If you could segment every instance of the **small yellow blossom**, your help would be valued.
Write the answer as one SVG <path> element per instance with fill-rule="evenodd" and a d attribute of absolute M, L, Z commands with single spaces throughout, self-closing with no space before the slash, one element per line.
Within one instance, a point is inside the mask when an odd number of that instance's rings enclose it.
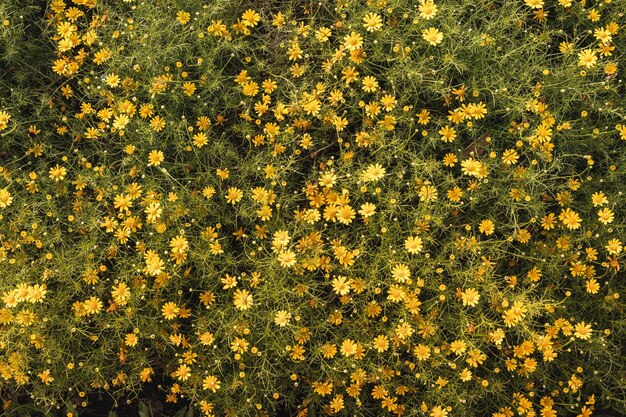
<path fill-rule="evenodd" d="M 436 28 L 433 27 L 426 29 L 422 32 L 422 36 L 424 40 L 425 40 L 432 46 L 436 46 L 440 44 L 443 40 L 444 36 L 442 32 L 441 32 Z"/>

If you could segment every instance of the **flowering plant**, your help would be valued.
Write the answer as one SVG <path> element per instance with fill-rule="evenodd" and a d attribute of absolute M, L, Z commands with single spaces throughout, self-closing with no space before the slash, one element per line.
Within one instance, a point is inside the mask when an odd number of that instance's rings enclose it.
<path fill-rule="evenodd" d="M 0 7 L 0 42 L 7 52 L 1 57 L 0 110 L 0 397 L 9 413 L 26 400 L 48 409 L 66 407 L 70 416 L 89 406 L 91 393 L 107 393 L 117 402 L 139 397 L 143 386 L 157 383 L 166 404 L 184 403 L 204 416 L 264 416 L 286 407 L 301 417 L 309 415 L 552 416 L 567 412 L 589 417 L 599 404 L 624 410 L 624 284 L 626 121 L 623 81 L 624 15 L 619 1 L 519 0 L 512 1 L 368 0 L 258 2 L 61 0 L 6 0 Z"/>

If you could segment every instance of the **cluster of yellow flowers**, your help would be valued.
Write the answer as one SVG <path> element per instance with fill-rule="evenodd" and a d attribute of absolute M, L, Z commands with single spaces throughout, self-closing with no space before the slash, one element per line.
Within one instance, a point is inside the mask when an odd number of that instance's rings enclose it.
<path fill-rule="evenodd" d="M 142 384 L 161 384 L 167 404 L 189 401 L 205 415 L 266 415 L 299 399 L 298 417 L 317 409 L 328 415 L 347 413 L 404 415 L 412 408 L 422 415 L 556 416 L 559 403 L 589 417 L 594 409 L 592 356 L 615 362 L 620 355 L 612 338 L 613 315 L 622 310 L 620 273 L 624 255 L 623 198 L 625 126 L 619 112 L 619 26 L 614 2 L 586 3 L 561 0 L 549 7 L 541 0 L 486 5 L 479 17 L 473 2 L 353 0 L 303 5 L 295 2 L 239 8 L 238 4 L 185 5 L 184 9 L 135 1 L 51 0 L 48 19 L 55 50 L 49 73 L 59 84 L 48 104 L 50 120 L 32 122 L 15 106 L 0 111 L 0 157 L 8 151 L 16 157 L 0 166 L 0 275 L 16 278 L 0 282 L 0 389 L 28 389 L 52 406 L 62 401 L 86 406 L 85 390 L 137 391 Z M 558 32 L 567 16 L 589 25 L 589 36 Z M 493 24 L 501 16 L 505 29 Z"/>

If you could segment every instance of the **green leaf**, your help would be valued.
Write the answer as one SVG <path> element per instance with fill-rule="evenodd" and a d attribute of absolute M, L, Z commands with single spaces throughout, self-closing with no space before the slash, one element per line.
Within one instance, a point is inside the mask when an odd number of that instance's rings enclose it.
<path fill-rule="evenodd" d="M 149 407 L 143 401 L 139 401 L 138 406 L 139 410 L 138 413 L 140 417 L 151 417 L 151 413 Z"/>
<path fill-rule="evenodd" d="M 185 407 L 181 409 L 176 413 L 174 417 L 187 417 L 186 412 L 187 414 L 188 408 L 186 405 Z M 190 414 L 193 415 L 193 414 L 194 413 Z"/>

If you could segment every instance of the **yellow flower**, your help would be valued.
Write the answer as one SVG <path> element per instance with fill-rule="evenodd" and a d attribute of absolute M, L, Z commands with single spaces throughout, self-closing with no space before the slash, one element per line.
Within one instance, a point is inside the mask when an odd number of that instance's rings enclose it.
<path fill-rule="evenodd" d="M 146 266 L 144 270 L 146 273 L 152 276 L 156 276 L 160 274 L 164 266 L 164 262 L 154 250 L 148 250 L 144 255 Z"/>
<path fill-rule="evenodd" d="M 204 146 L 208 143 L 208 139 L 207 135 L 203 132 L 199 132 L 193 136 L 193 142 L 196 147 L 201 148 Z"/>
<path fill-rule="evenodd" d="M 348 123 L 348 119 L 344 117 L 335 116 L 333 120 L 333 124 L 338 131 L 343 131 L 345 127 L 346 127 Z"/>
<path fill-rule="evenodd" d="M 485 219 L 480 223 L 479 227 L 479 231 L 484 234 L 488 236 L 494 233 L 495 227 L 494 222 L 489 219 Z"/>
<path fill-rule="evenodd" d="M 349 66 L 342 70 L 342 78 L 346 83 L 346 85 L 350 85 L 349 84 L 357 79 L 359 74 L 355 67 L 351 66 Z"/>
<path fill-rule="evenodd" d="M 149 153 L 148 158 L 149 161 L 147 165 L 150 166 L 159 166 L 164 160 L 164 154 L 162 151 L 158 150 L 153 150 Z"/>
<path fill-rule="evenodd" d="M 589 69 L 595 66 L 597 62 L 598 58 L 597 59 L 596 52 L 592 49 L 583 49 L 578 55 L 579 61 L 577 65 Z"/>
<path fill-rule="evenodd" d="M 344 404 L 343 395 L 341 394 L 337 394 L 333 399 L 330 404 L 330 408 L 332 412 L 332 413 L 336 414 L 344 408 Z"/>
<path fill-rule="evenodd" d="M 384 110 L 388 112 L 393 110 L 395 107 L 397 103 L 397 99 L 393 96 L 389 94 L 385 94 L 380 100 Z"/>
<path fill-rule="evenodd" d="M 247 351 L 249 346 L 249 342 L 248 342 L 243 338 L 235 337 L 235 338 L 231 344 L 231 350 L 234 352 L 241 354 Z"/>
<path fill-rule="evenodd" d="M 333 290 L 336 294 L 341 295 L 348 295 L 351 289 L 350 282 L 352 281 L 348 278 L 344 276 L 339 276 L 335 278 L 334 278 L 331 284 L 332 284 Z"/>
<path fill-rule="evenodd" d="M 463 196 L 463 191 L 457 186 L 455 186 L 455 187 L 447 191 L 447 198 L 451 201 L 455 202 L 459 202 L 460 201 L 462 196 Z"/>
<path fill-rule="evenodd" d="M 467 345 L 464 341 L 460 340 L 454 340 L 450 345 L 450 350 L 458 356 L 459 356 L 466 351 Z"/>
<path fill-rule="evenodd" d="M 405 249 L 411 254 L 416 254 L 422 251 L 423 247 L 423 241 L 420 237 L 409 236 L 405 241 Z"/>
<path fill-rule="evenodd" d="M 276 231 L 273 236 L 272 245 L 278 249 L 279 249 L 288 244 L 291 238 L 288 231 L 281 229 L 277 231 Z"/>
<path fill-rule="evenodd" d="M 47 385 L 49 385 L 55 379 L 51 376 L 50 375 L 50 371 L 51 370 L 47 369 L 46 370 L 41 373 L 40 372 L 37 376 L 41 379 L 41 381 Z"/>
<path fill-rule="evenodd" d="M 609 240 L 607 246 L 605 247 L 610 255 L 617 255 L 621 253 L 623 249 L 622 242 L 618 239 L 614 238 L 614 239 Z"/>
<path fill-rule="evenodd" d="M 102 301 L 97 297 L 93 296 L 83 302 L 83 307 L 86 314 L 94 314 L 98 313 L 102 310 L 103 306 L 103 305 Z"/>
<path fill-rule="evenodd" d="M 559 216 L 559 218 L 568 229 L 576 229 L 580 228 L 581 220 L 580 216 L 574 211 L 569 208 L 563 209 Z"/>
<path fill-rule="evenodd" d="M 242 18 L 243 24 L 248 27 L 253 27 L 257 25 L 260 21 L 261 20 L 261 16 L 255 11 L 251 9 L 249 9 L 243 13 Z"/>
<path fill-rule="evenodd" d="M 237 309 L 242 310 L 246 310 L 250 308 L 253 304 L 253 299 L 251 294 L 247 290 L 243 289 L 237 289 L 234 295 L 234 304 Z"/>
<path fill-rule="evenodd" d="M 196 87 L 195 83 L 191 82 L 186 82 L 182 85 L 182 89 L 185 95 L 190 96 L 196 91 Z"/>
<path fill-rule="evenodd" d="M 120 212 L 124 212 L 129 210 L 132 206 L 132 199 L 129 195 L 125 194 L 119 194 L 115 196 L 114 201 L 114 208 L 117 208 Z"/>
<path fill-rule="evenodd" d="M 199 335 L 199 340 L 202 345 L 207 346 L 213 343 L 215 339 L 214 336 L 211 332 L 206 331 Z"/>
<path fill-rule="evenodd" d="M 382 27 L 382 17 L 375 13 L 367 13 L 363 18 L 364 26 L 368 32 L 374 32 L 380 30 Z"/>
<path fill-rule="evenodd" d="M 461 293 L 461 297 L 463 305 L 466 306 L 472 306 L 472 307 L 477 305 L 480 298 L 480 295 L 476 289 L 472 288 L 468 288 L 468 289 Z"/>
<path fill-rule="evenodd" d="M 224 180 L 228 178 L 229 178 L 229 172 L 228 168 L 223 169 L 217 168 L 216 171 L 216 175 L 221 178 L 220 179 Z"/>
<path fill-rule="evenodd" d="M 56 164 L 56 166 L 49 169 L 49 178 L 57 182 L 64 179 L 67 173 L 67 169 Z"/>
<path fill-rule="evenodd" d="M 319 185 L 323 187 L 331 188 L 336 184 L 337 176 L 332 172 L 325 172 L 325 173 L 321 175 L 318 181 Z"/>
<path fill-rule="evenodd" d="M 11 115 L 5 111 L 0 111 L 0 131 L 6 129 L 8 125 L 8 123 L 11 117 Z"/>
<path fill-rule="evenodd" d="M 332 382 L 328 381 L 324 382 L 320 381 L 316 381 L 312 383 L 313 391 L 319 395 L 324 396 L 330 394 L 332 391 L 333 386 Z"/>
<path fill-rule="evenodd" d="M 420 11 L 420 17 L 426 20 L 431 20 L 437 13 L 438 9 L 436 5 L 433 0 L 420 0 L 419 13 Z"/>
<path fill-rule="evenodd" d="M 603 208 L 597 212 L 599 221 L 603 224 L 605 225 L 613 222 L 614 220 L 614 213 L 608 208 Z"/>
<path fill-rule="evenodd" d="M 185 25 L 190 21 L 191 16 L 189 12 L 183 11 L 178 11 L 176 15 L 176 19 L 180 24 Z"/>
<path fill-rule="evenodd" d="M 402 340 L 406 339 L 406 338 L 411 336 L 414 332 L 413 328 L 409 323 L 405 322 L 396 327 L 395 329 L 395 333 L 396 337 Z"/>
<path fill-rule="evenodd" d="M 396 302 L 402 301 L 406 296 L 406 292 L 402 286 L 395 285 L 391 285 L 388 290 L 388 296 L 387 298 L 389 301 Z"/>
<path fill-rule="evenodd" d="M 577 324 L 574 329 L 575 330 L 574 335 L 577 338 L 581 339 L 586 340 L 590 338 L 592 332 L 592 328 L 590 324 L 585 324 L 585 322 L 584 321 Z"/>
<path fill-rule="evenodd" d="M 18 284 L 15 290 L 15 296 L 17 301 L 19 302 L 26 301 L 28 294 L 29 285 L 26 283 L 22 283 Z"/>
<path fill-rule="evenodd" d="M 422 109 L 420 113 L 416 113 L 416 115 L 418 118 L 418 123 L 422 125 L 425 125 L 429 123 L 430 119 L 430 115 L 431 113 L 426 109 Z"/>
<path fill-rule="evenodd" d="M 465 175 L 469 175 L 478 178 L 482 178 L 486 177 L 487 173 L 487 169 L 486 169 L 485 165 L 471 157 L 461 162 L 462 171 Z"/>
<path fill-rule="evenodd" d="M 595 294 L 597 293 L 600 287 L 596 279 L 592 278 L 587 281 L 586 282 L 586 290 L 588 293 Z"/>
<path fill-rule="evenodd" d="M 159 132 L 162 131 L 165 126 L 166 123 L 164 118 L 158 115 L 151 118 L 150 122 L 149 122 L 151 127 L 155 132 Z"/>
<path fill-rule="evenodd" d="M 291 318 L 291 313 L 288 312 L 284 310 L 280 310 L 276 312 L 274 320 L 275 324 L 281 327 L 284 327 L 288 325 Z"/>
<path fill-rule="evenodd" d="M 315 38 L 321 43 L 328 41 L 332 33 L 331 29 L 326 27 L 320 27 L 315 33 Z"/>
<path fill-rule="evenodd" d="M 210 390 L 214 393 L 221 388 L 221 381 L 219 381 L 217 377 L 213 375 L 208 375 L 210 376 L 206 376 L 203 380 L 203 389 L 206 390 Z"/>
<path fill-rule="evenodd" d="M 437 132 L 441 135 L 441 140 L 448 143 L 453 141 L 456 137 L 456 133 L 455 129 L 447 125 L 446 125 Z"/>
<path fill-rule="evenodd" d="M 382 353 L 388 350 L 389 346 L 389 342 L 388 338 L 384 335 L 378 335 L 373 341 L 373 347 L 377 352 Z"/>
<path fill-rule="evenodd" d="M 374 92 L 378 89 L 379 85 L 377 80 L 372 76 L 367 76 L 362 79 L 362 89 L 367 92 Z"/>
<path fill-rule="evenodd" d="M 532 282 L 536 282 L 540 280 L 542 276 L 542 272 L 540 269 L 535 266 L 527 273 L 527 278 Z"/>
<path fill-rule="evenodd" d="M 430 417 L 446 417 L 448 416 L 448 412 L 446 408 L 440 406 L 436 406 L 434 407 L 433 407 L 430 413 Z"/>
<path fill-rule="evenodd" d="M 609 63 L 605 65 L 604 70 L 605 74 L 610 75 L 612 75 L 616 73 L 618 69 L 617 65 L 614 63 Z"/>
<path fill-rule="evenodd" d="M 113 88 L 119 86 L 120 81 L 120 77 L 116 74 L 112 73 L 113 74 L 108 74 L 105 78 L 105 82 L 108 86 Z"/>
<path fill-rule="evenodd" d="M 475 119 L 484 119 L 486 114 L 487 114 L 487 108 L 483 102 L 482 101 L 478 103 L 472 103 L 468 104 L 467 109 L 471 117 Z"/>
<path fill-rule="evenodd" d="M 373 164 L 369 165 L 366 169 L 361 175 L 361 179 L 365 182 L 375 182 L 383 178 L 387 171 L 381 165 L 377 163 L 378 164 Z"/>
<path fill-rule="evenodd" d="M 340 207 L 337 213 L 337 221 L 345 225 L 349 225 L 355 217 L 356 213 L 349 205 L 345 205 Z"/>
<path fill-rule="evenodd" d="M 136 346 L 138 342 L 138 338 L 136 334 L 134 333 L 128 333 L 130 334 L 126 334 L 124 341 L 125 345 L 131 347 L 132 347 Z"/>
<path fill-rule="evenodd" d="M 470 381 L 472 377 L 472 373 L 470 369 L 466 368 L 464 368 L 460 374 L 460 379 L 464 382 Z"/>
<path fill-rule="evenodd" d="M 546 230 L 550 230 L 554 228 L 555 217 L 554 213 L 549 213 L 549 214 L 543 217 L 541 221 L 541 223 L 542 227 Z"/>
<path fill-rule="evenodd" d="M 154 223 L 161 217 L 162 211 L 161 204 L 158 202 L 151 202 L 148 206 L 144 211 L 146 215 L 146 221 L 149 223 Z"/>
<path fill-rule="evenodd" d="M 350 339 L 345 339 L 342 343 L 340 348 L 341 354 L 347 357 L 352 356 L 357 352 L 357 343 L 354 341 Z"/>
<path fill-rule="evenodd" d="M 4 189 L 0 189 L 0 208 L 5 208 L 12 204 L 13 199 L 12 195 L 10 193 L 7 188 L 2 188 Z"/>
<path fill-rule="evenodd" d="M 120 282 L 117 286 L 113 286 L 112 289 L 111 294 L 115 303 L 120 306 L 126 305 L 131 296 L 131 292 L 127 284 Z"/>
<path fill-rule="evenodd" d="M 171 320 L 175 319 L 178 315 L 180 311 L 180 309 L 175 302 L 166 302 L 162 307 L 162 313 L 163 317 L 167 320 Z"/>
<path fill-rule="evenodd" d="M 400 283 L 404 283 L 410 281 L 411 271 L 409 267 L 405 264 L 401 263 L 394 266 L 392 270 L 392 276 L 394 280 Z"/>
<path fill-rule="evenodd" d="M 322 346 L 322 354 L 324 358 L 328 359 L 332 358 L 336 355 L 337 351 L 337 347 L 333 344 L 331 343 L 327 343 Z"/>
<path fill-rule="evenodd" d="M 140 375 L 140 380 L 143 382 L 151 382 L 152 380 L 151 376 L 154 372 L 152 368 L 146 367 L 147 368 L 143 368 L 139 375 Z"/>
<path fill-rule="evenodd" d="M 532 236 L 531 233 L 527 230 L 525 229 L 521 229 L 515 232 L 515 238 L 521 243 L 526 243 L 529 241 Z"/>
<path fill-rule="evenodd" d="M 130 121 L 128 115 L 121 113 L 123 114 L 118 114 L 114 119 L 113 126 L 114 128 L 119 130 L 123 130 Z"/>
<path fill-rule="evenodd" d="M 515 149 L 508 149 L 503 152 L 502 160 L 504 164 L 509 166 L 514 164 L 518 162 L 519 156 Z"/>
<path fill-rule="evenodd" d="M 242 91 L 244 95 L 252 97 L 256 95 L 259 91 L 259 87 L 257 83 L 253 81 L 248 81 L 242 85 Z"/>
<path fill-rule="evenodd" d="M 172 253 L 183 253 L 189 250 L 189 243 L 188 241 L 185 237 L 178 235 L 176 237 L 172 238 L 170 242 L 170 246 L 172 250 Z"/>
<path fill-rule="evenodd" d="M 422 35 L 423 39 L 427 41 L 430 45 L 435 46 L 439 45 L 442 42 L 443 38 L 443 33 L 440 32 L 437 28 L 431 27 L 432 28 L 425 29 L 422 33 Z"/>
<path fill-rule="evenodd" d="M 502 317 L 507 327 L 511 327 L 515 325 L 524 318 L 527 311 L 527 309 L 521 301 L 516 301 L 511 308 L 505 311 Z"/>
<path fill-rule="evenodd" d="M 233 205 L 234 205 L 242 199 L 243 195 L 243 191 L 235 187 L 230 187 L 227 191 L 226 198 L 227 202 Z"/>
<path fill-rule="evenodd" d="M 360 206 L 360 210 L 358 211 L 364 219 L 366 219 L 374 215 L 375 214 L 376 206 L 372 203 L 365 203 Z"/>
<path fill-rule="evenodd" d="M 15 291 L 5 291 L 2 296 L 2 300 L 5 304 L 6 309 L 7 308 L 11 308 L 17 306 L 18 304 L 21 300 L 19 300 Z"/>
<path fill-rule="evenodd" d="M 376 399 L 383 399 L 387 397 L 388 397 L 388 390 L 382 385 L 378 385 L 374 386 L 371 393 L 373 398 Z"/>
<path fill-rule="evenodd" d="M 354 31 L 353 30 L 350 34 L 345 36 L 344 39 L 344 46 L 347 50 L 352 51 L 356 50 L 361 48 L 363 44 L 363 37 L 358 33 Z"/>
<path fill-rule="evenodd" d="M 294 266 L 297 262 L 295 253 L 290 250 L 279 252 L 278 259 L 282 267 L 286 267 L 285 268 Z"/>
<path fill-rule="evenodd" d="M 191 375 L 191 368 L 190 368 L 185 364 L 181 364 L 176 371 L 172 373 L 172 377 L 176 377 L 178 380 L 182 381 L 186 381 Z"/>
<path fill-rule="evenodd" d="M 429 358 L 430 356 L 430 347 L 427 346 L 422 344 L 418 344 L 414 349 L 413 352 L 414 356 L 416 356 L 418 360 L 423 361 Z"/>
<path fill-rule="evenodd" d="M 589 12 L 587 17 L 589 17 L 587 18 L 593 22 L 597 22 L 600 19 L 601 15 L 596 9 L 592 8 Z"/>
<path fill-rule="evenodd" d="M 202 194 L 205 198 L 210 199 L 215 193 L 216 192 L 214 187 L 210 186 L 208 186 L 204 188 L 203 187 Z"/>
<path fill-rule="evenodd" d="M 533 9 L 539 9 L 543 8 L 544 4 L 544 1 L 542 0 L 525 0 L 525 5 Z"/>
<path fill-rule="evenodd" d="M 451 153 L 447 153 L 443 158 L 442 163 L 447 167 L 452 167 L 458 162 L 458 158 L 455 154 Z"/>
<path fill-rule="evenodd" d="M 26 297 L 26 301 L 33 303 L 42 303 L 46 296 L 47 292 L 47 288 L 45 284 L 39 285 L 41 284 L 36 284 L 28 287 L 28 292 Z"/>

